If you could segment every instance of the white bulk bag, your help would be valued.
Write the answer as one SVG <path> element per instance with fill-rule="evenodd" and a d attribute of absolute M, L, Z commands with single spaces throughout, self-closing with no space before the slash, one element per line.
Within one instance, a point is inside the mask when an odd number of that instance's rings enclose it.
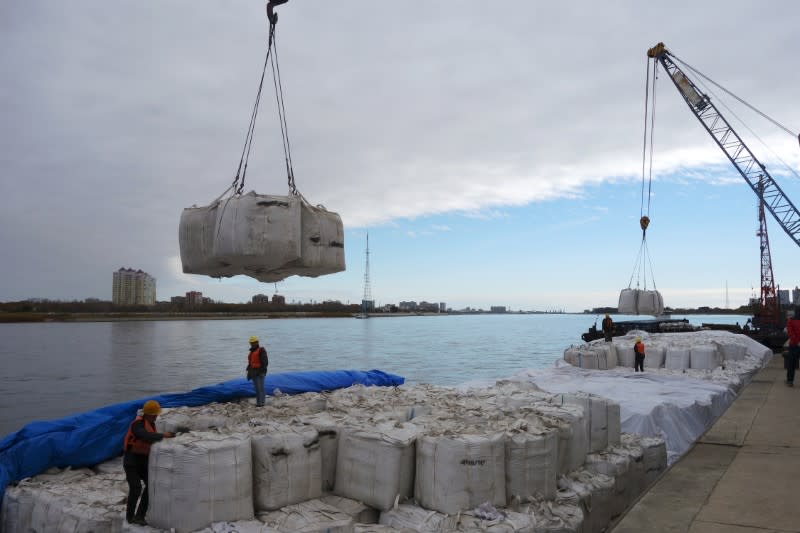
<path fill-rule="evenodd" d="M 229 277 L 240 273 L 237 266 L 218 260 L 214 255 L 214 244 L 216 239 L 217 223 L 220 201 L 218 200 L 208 206 L 187 208 L 183 210 L 179 225 L 179 246 L 183 272 L 191 274 L 200 274 L 215 277 Z"/>
<path fill-rule="evenodd" d="M 587 369 L 598 369 L 599 365 L 598 352 L 586 346 L 565 349 L 564 359 L 574 366 Z M 604 361 L 605 363 L 605 357 L 603 357 Z"/>
<path fill-rule="evenodd" d="M 589 450 L 589 432 L 590 428 L 588 420 L 584 415 L 583 408 L 577 405 L 558 405 L 543 403 L 537 403 L 534 408 L 539 417 L 538 419 L 547 426 L 558 430 L 558 457 L 560 474 L 565 474 L 580 467 L 584 462 L 585 457 Z"/>
<path fill-rule="evenodd" d="M 580 500 L 580 506 L 584 514 L 584 533 L 600 533 L 607 528 L 611 520 L 611 510 L 615 497 L 615 485 L 613 477 L 580 469 L 560 479 L 559 486 L 575 492 Z"/>
<path fill-rule="evenodd" d="M 688 348 L 674 347 L 667 347 L 665 354 L 665 369 L 682 370 L 690 368 L 690 351 Z"/>
<path fill-rule="evenodd" d="M 724 360 L 728 360 L 739 361 L 745 359 L 747 350 L 745 346 L 740 344 L 734 343 L 721 343 L 721 349 L 722 355 Z"/>
<path fill-rule="evenodd" d="M 613 478 L 615 483 L 614 496 L 610 508 L 612 519 L 621 514 L 627 507 L 630 502 L 631 493 L 630 490 L 631 483 L 630 476 L 630 458 L 627 454 L 623 455 L 606 451 L 605 452 L 589 454 L 586 458 L 585 467 L 589 471 L 609 476 Z"/>
<path fill-rule="evenodd" d="M 632 368 L 634 367 L 635 359 L 635 353 L 632 345 L 628 346 L 621 345 L 616 348 L 618 359 L 618 366 Z"/>
<path fill-rule="evenodd" d="M 404 531 L 408 530 L 417 531 L 433 532 L 444 531 L 455 531 L 458 523 L 458 517 L 444 514 L 408 504 L 400 504 L 392 509 L 381 513 L 380 518 L 380 524 L 392 527 L 396 530 Z"/>
<path fill-rule="evenodd" d="M 651 344 L 651 345 L 646 346 L 645 351 L 644 367 L 649 368 L 660 368 L 664 366 L 665 354 L 665 350 L 664 346 Z"/>
<path fill-rule="evenodd" d="M 592 348 L 598 355 L 598 369 L 603 370 L 607 370 L 615 368 L 618 364 L 616 350 L 614 344 L 605 342 L 601 343 L 592 344 Z"/>
<path fill-rule="evenodd" d="M 229 197 L 221 201 L 214 240 L 214 260 L 234 266 L 239 272 L 267 282 L 279 281 L 292 274 L 284 274 L 281 269 L 285 268 L 301 258 L 301 202 L 299 197 L 260 195 L 253 191 L 239 196 Z M 279 272 L 273 280 L 270 276 L 275 272 Z"/>
<path fill-rule="evenodd" d="M 283 507 L 279 510 L 266 513 L 259 513 L 258 518 L 267 525 L 277 529 L 282 532 L 315 532 L 338 533 L 352 533 L 354 525 L 352 518 L 338 509 L 317 499 L 304 502 Z"/>
<path fill-rule="evenodd" d="M 717 350 L 715 346 L 710 344 L 708 345 L 699 345 L 691 347 L 691 357 L 690 355 L 691 369 L 712 370 L 718 366 L 717 356 Z"/>
<path fill-rule="evenodd" d="M 313 428 L 317 431 L 320 443 L 321 459 L 321 488 L 324 493 L 328 493 L 334 490 L 336 475 L 336 468 L 340 430 L 340 425 L 334 418 L 329 415 L 323 413 L 314 415 L 300 417 L 301 422 Z"/>
<path fill-rule="evenodd" d="M 296 431 L 289 427 L 272 429 L 269 433 L 252 435 L 253 489 L 253 499 L 256 512 L 275 510 L 285 506 L 321 497 L 321 460 L 320 445 L 317 431 L 312 428 Z"/>
<path fill-rule="evenodd" d="M 505 475 L 505 451 L 504 434 L 486 435 L 423 436 L 417 440 L 416 474 L 414 496 L 418 503 L 425 508 L 448 514 L 453 514 L 471 509 L 487 501 L 496 506 L 506 506 Z"/>
<path fill-rule="evenodd" d="M 253 518 L 251 444 L 249 435 L 239 434 L 194 433 L 163 440 L 152 445 L 149 462 L 149 507 L 147 519 L 152 527 L 186 533 L 209 526 L 212 522 L 225 521 L 248 520 Z"/>
<path fill-rule="evenodd" d="M 587 452 L 593 452 L 600 451 L 620 441 L 620 407 L 618 403 L 596 395 L 581 392 L 563 395 L 563 401 L 567 404 L 578 405 L 582 407 L 589 438 L 589 444 Z"/>
<path fill-rule="evenodd" d="M 5 492 L 0 510 L 0 531 L 12 532 L 19 531 L 31 531 L 31 519 L 35 503 L 34 495 L 31 489 L 20 487 L 14 487 L 8 486 Z"/>
<path fill-rule="evenodd" d="M 291 275 L 315 277 L 345 270 L 343 226 L 339 215 L 320 206 L 312 206 L 301 196 L 283 196 L 261 195 L 251 192 L 218 200 L 208 206 L 184 209 L 179 228 L 179 237 L 183 272 L 220 277 L 244 274 L 264 282 L 280 281 Z"/>
<path fill-rule="evenodd" d="M 298 275 L 312 277 L 344 271 L 345 267 L 343 224 L 338 214 L 327 210 L 321 206 L 312 206 L 301 197 L 301 229 L 302 233 L 301 248 L 301 260 L 292 266 L 292 271 Z"/>
<path fill-rule="evenodd" d="M 366 505 L 362 502 L 330 494 L 319 498 L 321 502 L 336 508 L 351 517 L 355 523 L 366 524 L 375 524 L 379 521 L 380 513 L 379 511 Z"/>
<path fill-rule="evenodd" d="M 660 293 L 655 290 L 650 291 L 637 289 L 623 289 L 620 293 L 618 304 L 618 312 L 621 314 L 649 315 L 658 316 L 662 314 L 664 309 L 663 299 Z"/>
<path fill-rule="evenodd" d="M 562 533 L 583 532 L 584 522 L 583 512 L 578 505 L 562 502 L 545 501 L 540 499 L 535 499 L 520 508 L 520 512 L 524 512 L 530 516 L 533 522 L 533 526 L 532 531 L 538 533 Z"/>
<path fill-rule="evenodd" d="M 347 428 L 340 432 L 337 459 L 335 489 L 335 494 L 348 498 L 355 499 L 381 510 L 387 510 L 393 506 L 397 497 L 410 498 L 413 493 L 413 486 L 415 455 L 415 441 L 418 429 L 407 422 L 400 427 L 379 426 L 374 429 L 363 429 Z"/>
<path fill-rule="evenodd" d="M 643 454 L 643 461 L 645 473 L 645 487 L 651 484 L 667 469 L 667 458 L 666 443 L 662 438 L 656 437 L 647 437 L 636 434 L 626 434 L 622 435 L 621 441 L 623 445 L 629 446 L 634 445 L 641 447 Z"/>
<path fill-rule="evenodd" d="M 480 508 L 459 515 L 457 528 L 453 531 L 464 532 L 506 533 L 534 533 L 534 517 L 530 515 L 506 510 L 491 510 L 485 517 Z"/>
<path fill-rule="evenodd" d="M 530 496 L 541 496 L 547 499 L 553 499 L 557 490 L 558 460 L 558 439 L 556 431 L 543 431 L 539 432 L 524 432 L 507 435 L 505 444 L 506 493 L 508 500 L 516 496 L 523 500 Z"/>

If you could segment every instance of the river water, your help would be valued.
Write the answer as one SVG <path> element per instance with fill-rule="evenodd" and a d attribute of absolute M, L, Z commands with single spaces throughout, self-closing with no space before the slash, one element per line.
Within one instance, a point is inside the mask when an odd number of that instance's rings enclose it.
<path fill-rule="evenodd" d="M 0 324 L 0 438 L 32 421 L 55 419 L 111 404 L 168 392 L 180 392 L 244 376 L 249 335 L 258 335 L 270 354 L 270 373 L 310 370 L 377 369 L 405 377 L 407 383 L 454 385 L 477 379 L 506 378 L 524 369 L 549 367 L 560 357 L 567 346 L 582 343 L 580 336 L 598 318 L 593 315 L 459 315 L 384 317 L 361 320 L 344 318 L 153 321 Z M 746 322 L 747 316 L 694 315 L 687 317 L 693 324 Z"/>

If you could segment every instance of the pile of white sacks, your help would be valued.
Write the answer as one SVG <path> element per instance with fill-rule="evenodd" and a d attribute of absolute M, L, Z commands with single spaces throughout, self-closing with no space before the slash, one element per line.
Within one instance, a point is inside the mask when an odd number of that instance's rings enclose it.
<path fill-rule="evenodd" d="M 489 388 L 463 390 L 422 385 L 390 388 L 356 386 L 328 393 L 270 397 L 267 407 L 257 408 L 247 402 L 165 410 L 158 420 L 159 430 L 188 431 L 154 445 L 150 454 L 149 528 L 177 531 L 230 532 L 378 532 L 387 531 L 600 532 L 667 467 L 667 454 L 663 439 L 621 433 L 619 404 L 588 393 L 548 394 L 529 382 L 502 381 Z M 24 481 L 6 491 L 0 521 L 3 531 L 145 531 L 150 529 L 124 524 L 125 481 L 119 458 L 91 469 L 52 471 Z"/>
<path fill-rule="evenodd" d="M 716 331 L 703 331 L 687 333 L 669 333 L 651 334 L 641 331 L 631 331 L 627 335 L 613 338 L 613 342 L 595 341 L 585 345 L 567 347 L 564 353 L 564 360 L 574 366 L 587 369 L 608 370 L 618 367 L 634 368 L 634 347 L 636 337 L 641 337 L 645 346 L 645 354 L 644 367 L 650 369 L 664 369 L 680 371 L 692 370 L 709 371 L 733 362 L 744 361 L 748 355 L 761 359 L 765 348 L 745 335 L 740 335 Z"/>
<path fill-rule="evenodd" d="M 246 194 L 217 199 L 208 206 L 185 208 L 182 214 L 179 227 L 180 254 L 184 273 L 199 274 L 215 277 L 228 277 L 243 274 L 265 282 L 280 281 L 291 275 L 315 277 L 345 270 L 343 225 L 340 216 L 319 206 L 312 206 L 301 196 L 282 196 L 260 195 L 252 191 Z"/>

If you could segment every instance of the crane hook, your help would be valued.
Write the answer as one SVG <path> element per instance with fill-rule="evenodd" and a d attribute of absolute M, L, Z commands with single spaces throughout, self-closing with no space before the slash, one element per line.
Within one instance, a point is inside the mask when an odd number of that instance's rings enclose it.
<path fill-rule="evenodd" d="M 649 216 L 645 215 L 640 218 L 640 226 L 643 232 L 643 239 L 644 237 L 647 229 L 649 225 L 650 221 Z"/>
<path fill-rule="evenodd" d="M 273 25 L 277 24 L 278 16 L 274 11 L 274 7 L 288 2 L 288 0 L 269 0 L 267 7 L 267 14 L 269 22 Z"/>

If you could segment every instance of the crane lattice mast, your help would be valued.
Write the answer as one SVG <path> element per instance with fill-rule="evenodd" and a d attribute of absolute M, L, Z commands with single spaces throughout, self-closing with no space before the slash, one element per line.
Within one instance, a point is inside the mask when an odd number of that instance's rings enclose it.
<path fill-rule="evenodd" d="M 362 310 L 366 312 L 371 309 L 372 301 L 370 275 L 369 252 L 369 237 L 367 232 L 366 241 L 366 255 L 364 279 L 364 292 L 362 300 Z"/>

